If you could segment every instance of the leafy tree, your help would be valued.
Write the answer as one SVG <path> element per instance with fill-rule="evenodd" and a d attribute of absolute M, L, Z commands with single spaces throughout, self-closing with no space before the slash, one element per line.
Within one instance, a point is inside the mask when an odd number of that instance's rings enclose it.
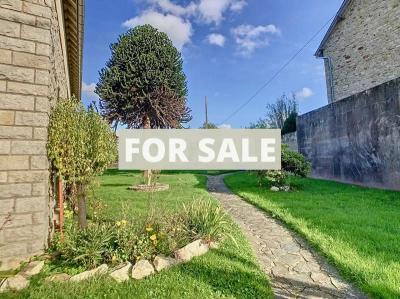
<path fill-rule="evenodd" d="M 213 123 L 208 122 L 210 123 L 205 124 L 207 123 L 203 123 L 203 125 L 199 128 L 202 129 L 218 129 L 217 125 Z"/>
<path fill-rule="evenodd" d="M 285 120 L 293 113 L 297 113 L 298 109 L 298 105 L 294 93 L 289 98 L 285 93 L 279 98 L 277 99 L 275 103 L 269 104 L 266 105 L 267 112 L 265 121 L 270 128 L 277 128 L 282 129 L 284 125 Z"/>
<path fill-rule="evenodd" d="M 260 118 L 257 122 L 253 123 L 250 124 L 248 128 L 251 129 L 265 129 L 269 128 L 268 124 L 265 119 Z"/>
<path fill-rule="evenodd" d="M 266 105 L 267 112 L 265 117 L 260 119 L 255 123 L 251 123 L 249 127 L 251 129 L 264 129 L 268 128 L 275 129 L 283 129 L 285 121 L 290 117 L 293 117 L 292 113 L 297 115 L 298 110 L 298 106 L 296 98 L 293 93 L 290 97 L 284 94 L 276 100 L 275 103 L 269 104 Z"/>
<path fill-rule="evenodd" d="M 110 45 L 112 55 L 105 68 L 100 71 L 100 78 L 95 91 L 99 95 L 102 114 L 111 123 L 125 125 L 129 128 L 179 128 L 191 119 L 190 110 L 186 105 L 187 88 L 185 75 L 182 68 L 182 59 L 180 54 L 166 34 L 161 32 L 149 25 L 136 27 L 121 35 L 116 43 Z"/>
<path fill-rule="evenodd" d="M 298 112 L 291 112 L 289 116 L 284 122 L 284 124 L 281 131 L 282 135 L 293 132 L 296 132 L 297 128 L 296 119 L 298 114 L 296 113 Z"/>
<path fill-rule="evenodd" d="M 97 175 L 101 174 L 110 164 L 116 160 L 116 141 L 115 137 L 107 123 L 92 109 L 86 111 L 80 103 L 74 99 L 68 99 L 64 100 L 59 100 L 56 106 L 54 107 L 50 116 L 48 134 L 49 134 L 47 146 L 48 155 L 54 172 L 56 176 L 64 180 L 69 188 L 73 189 L 78 199 L 78 207 L 79 223 L 81 228 L 85 228 L 87 224 L 86 217 L 86 199 L 89 185 Z"/>

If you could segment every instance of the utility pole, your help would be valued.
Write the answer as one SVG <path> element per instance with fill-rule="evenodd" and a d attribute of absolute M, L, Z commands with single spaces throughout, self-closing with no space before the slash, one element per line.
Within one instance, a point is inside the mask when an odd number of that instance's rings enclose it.
<path fill-rule="evenodd" d="M 207 100 L 207 96 L 205 96 L 205 128 L 208 129 L 208 109 Z"/>

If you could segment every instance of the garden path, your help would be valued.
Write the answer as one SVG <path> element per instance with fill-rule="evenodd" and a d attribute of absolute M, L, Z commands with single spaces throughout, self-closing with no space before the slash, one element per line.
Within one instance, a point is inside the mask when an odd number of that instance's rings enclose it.
<path fill-rule="evenodd" d="M 305 241 L 286 228 L 281 222 L 251 205 L 232 193 L 226 186 L 223 180 L 225 175 L 208 176 L 207 186 L 210 193 L 221 202 L 222 206 L 234 219 L 239 225 L 251 243 L 263 270 L 268 274 L 271 279 L 273 292 L 277 298 L 366 298 L 356 288 L 342 280 L 336 270 L 331 267 L 323 258 L 307 245 Z"/>

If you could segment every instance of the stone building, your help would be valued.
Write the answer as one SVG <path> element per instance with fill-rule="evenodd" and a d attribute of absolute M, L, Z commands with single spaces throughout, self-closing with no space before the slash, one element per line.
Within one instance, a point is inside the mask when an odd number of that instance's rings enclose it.
<path fill-rule="evenodd" d="M 53 226 L 54 199 L 50 198 L 50 180 L 46 150 L 47 130 L 50 105 L 59 98 L 74 95 L 80 98 L 83 24 L 83 0 L 0 0 L 0 271 L 18 266 L 20 261 L 42 252 L 47 245 Z"/>
<path fill-rule="evenodd" d="M 379 85 L 383 83 L 400 77 L 400 0 L 345 0 L 339 10 L 334 20 L 322 41 L 316 53 L 317 57 L 325 59 L 325 68 L 329 103 L 337 101 Z"/>
<path fill-rule="evenodd" d="M 345 0 L 317 51 L 316 56 L 325 59 L 329 105 L 299 116 L 297 120 L 297 134 L 298 150 L 312 162 L 312 176 L 375 187 L 400 190 L 400 0 Z"/>

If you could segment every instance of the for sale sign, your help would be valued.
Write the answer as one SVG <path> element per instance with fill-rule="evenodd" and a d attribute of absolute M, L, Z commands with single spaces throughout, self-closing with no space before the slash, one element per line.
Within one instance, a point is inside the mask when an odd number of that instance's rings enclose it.
<path fill-rule="evenodd" d="M 201 170 L 205 169 L 212 170 L 249 170 L 270 169 L 276 170 L 281 168 L 281 130 L 267 129 L 186 129 L 174 130 L 126 129 L 118 131 L 119 149 L 119 169 L 125 170 L 132 169 L 143 170 L 147 169 L 170 170 Z"/>

